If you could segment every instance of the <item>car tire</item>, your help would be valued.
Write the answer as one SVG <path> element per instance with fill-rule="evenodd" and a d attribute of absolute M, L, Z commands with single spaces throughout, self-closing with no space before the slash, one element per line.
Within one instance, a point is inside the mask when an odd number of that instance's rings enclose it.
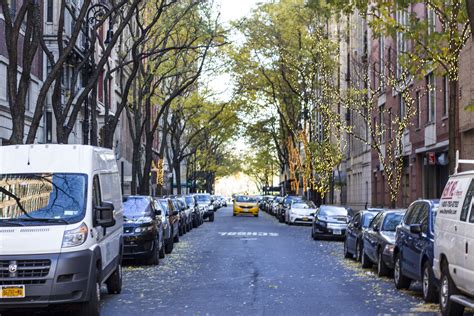
<path fill-rule="evenodd" d="M 238 215 L 235 213 L 233 213 L 234 218 L 236 216 Z"/>
<path fill-rule="evenodd" d="M 165 254 L 171 254 L 173 250 L 174 246 L 173 239 L 171 238 L 166 242 L 165 243 Z"/>
<path fill-rule="evenodd" d="M 357 241 L 356 244 L 356 251 L 355 249 L 356 255 L 355 253 L 356 260 L 357 262 L 361 262 L 362 259 L 363 247 L 361 246 L 359 241 Z"/>
<path fill-rule="evenodd" d="M 119 294 L 121 293 L 123 280 L 122 277 L 122 266 L 120 262 L 112 275 L 110 276 L 106 282 L 107 290 L 109 294 Z"/>
<path fill-rule="evenodd" d="M 280 217 L 278 218 L 280 223 L 284 223 L 284 218 L 282 216 L 278 216 Z"/>
<path fill-rule="evenodd" d="M 348 251 L 347 240 L 344 240 L 344 246 L 343 250 L 344 254 L 344 258 L 348 259 L 352 259 L 353 257 L 353 255 Z"/>
<path fill-rule="evenodd" d="M 313 226 L 311 235 L 313 240 L 318 240 L 317 234 L 315 233 L 314 228 Z"/>
<path fill-rule="evenodd" d="M 178 231 L 178 236 L 182 236 L 184 234 L 183 230 L 184 232 L 184 228 L 182 224 L 179 224 Z"/>
<path fill-rule="evenodd" d="M 435 280 L 431 265 L 430 265 L 428 261 L 429 260 L 425 261 L 423 266 L 422 281 L 422 286 L 423 298 L 425 302 L 429 303 L 433 303 L 437 301 L 438 297 L 437 288 L 435 284 Z"/>
<path fill-rule="evenodd" d="M 381 249 L 379 249 L 378 253 L 377 272 L 378 277 L 387 276 L 390 274 L 390 270 L 386 264 L 383 259 L 383 254 Z"/>
<path fill-rule="evenodd" d="M 394 268 L 394 283 L 396 288 L 399 289 L 407 289 L 410 287 L 411 283 L 411 279 L 410 279 L 403 275 L 402 270 L 400 253 L 397 253 L 395 257 Z"/>
<path fill-rule="evenodd" d="M 212 222 L 214 222 L 214 213 L 212 213 L 209 217 L 209 221 Z"/>
<path fill-rule="evenodd" d="M 362 248 L 361 266 L 365 269 L 370 268 L 374 265 L 373 264 L 370 259 L 366 254 L 364 248 Z"/>
<path fill-rule="evenodd" d="M 174 243 L 178 243 L 180 239 L 179 237 L 180 235 L 178 234 L 180 233 L 176 234 L 177 235 L 173 237 L 173 241 Z"/>
<path fill-rule="evenodd" d="M 165 244 L 165 240 L 163 236 L 162 240 L 161 249 L 160 247 L 159 253 L 159 257 L 160 259 L 164 259 L 165 257 L 165 249 L 166 245 Z"/>
<path fill-rule="evenodd" d="M 79 316 L 85 315 L 92 316 L 100 316 L 100 298 L 101 294 L 100 293 L 101 285 L 100 278 L 100 274 L 99 270 L 96 270 L 96 281 L 91 286 L 90 294 L 89 299 L 85 302 L 80 304 L 76 314 Z"/>
<path fill-rule="evenodd" d="M 259 214 L 255 214 L 254 217 L 259 217 Z"/>
<path fill-rule="evenodd" d="M 439 303 L 442 315 L 447 316 L 452 316 L 463 315 L 464 311 L 464 306 L 452 301 L 450 297 L 459 293 L 459 291 L 450 276 L 448 264 L 445 262 L 443 262 L 441 271 Z"/>
<path fill-rule="evenodd" d="M 149 265 L 158 265 L 159 263 L 159 249 L 158 251 L 159 246 L 158 241 L 155 241 L 152 253 L 150 257 L 146 260 L 146 264 Z"/>

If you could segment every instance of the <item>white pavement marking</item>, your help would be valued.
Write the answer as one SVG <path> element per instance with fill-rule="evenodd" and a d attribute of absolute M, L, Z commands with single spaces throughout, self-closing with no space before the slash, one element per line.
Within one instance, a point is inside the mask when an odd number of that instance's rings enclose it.
<path fill-rule="evenodd" d="M 269 237 L 278 237 L 279 235 L 278 233 L 270 232 L 219 232 L 217 233 L 221 236 L 230 236 L 243 237 L 250 236 Z"/>

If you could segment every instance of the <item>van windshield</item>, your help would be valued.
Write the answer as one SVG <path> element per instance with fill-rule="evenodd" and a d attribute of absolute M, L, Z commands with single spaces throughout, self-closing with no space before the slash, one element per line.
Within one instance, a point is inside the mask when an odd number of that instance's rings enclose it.
<path fill-rule="evenodd" d="M 0 175 L 0 226 L 17 225 L 23 225 L 30 222 L 34 225 L 41 223 L 51 223 L 66 224 L 78 222 L 84 217 L 86 203 L 87 181 L 87 176 L 83 174 L 51 173 L 43 174 L 18 174 Z"/>

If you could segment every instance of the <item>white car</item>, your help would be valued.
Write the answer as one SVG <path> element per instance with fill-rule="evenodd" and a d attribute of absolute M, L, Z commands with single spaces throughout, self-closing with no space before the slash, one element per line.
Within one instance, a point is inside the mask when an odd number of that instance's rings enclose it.
<path fill-rule="evenodd" d="M 299 200 L 301 201 L 294 201 L 290 206 L 288 212 L 285 212 L 285 222 L 290 225 L 299 223 L 300 224 L 311 224 L 314 218 L 314 215 L 317 209 L 315 205 L 312 201 L 305 201 Z"/>
<path fill-rule="evenodd" d="M 435 222 L 434 255 L 433 271 L 435 276 L 440 282 L 440 307 L 443 315 L 462 315 L 465 307 L 474 308 L 474 198 L 474 171 L 457 173 L 458 165 L 462 163 L 467 164 L 474 164 L 474 160 L 461 160 L 457 159 L 455 171 L 445 186 L 440 202 L 437 217 Z"/>
<path fill-rule="evenodd" d="M 100 315 L 101 286 L 105 282 L 109 293 L 120 293 L 122 284 L 123 212 L 120 178 L 115 156 L 111 150 L 89 146 L 75 145 L 24 145 L 0 147 L 0 266 L 7 268 L 0 276 L 0 311 L 10 309 L 71 304 L 80 306 L 78 312 L 82 315 Z"/>

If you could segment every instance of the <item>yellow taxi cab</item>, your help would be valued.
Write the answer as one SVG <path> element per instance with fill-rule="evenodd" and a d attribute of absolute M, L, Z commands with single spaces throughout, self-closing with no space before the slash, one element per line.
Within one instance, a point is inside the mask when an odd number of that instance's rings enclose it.
<path fill-rule="evenodd" d="M 258 202 L 257 198 L 252 196 L 241 195 L 235 197 L 233 205 L 233 216 L 236 216 L 242 214 L 249 214 L 254 216 L 257 217 L 259 216 L 259 209 Z"/>

